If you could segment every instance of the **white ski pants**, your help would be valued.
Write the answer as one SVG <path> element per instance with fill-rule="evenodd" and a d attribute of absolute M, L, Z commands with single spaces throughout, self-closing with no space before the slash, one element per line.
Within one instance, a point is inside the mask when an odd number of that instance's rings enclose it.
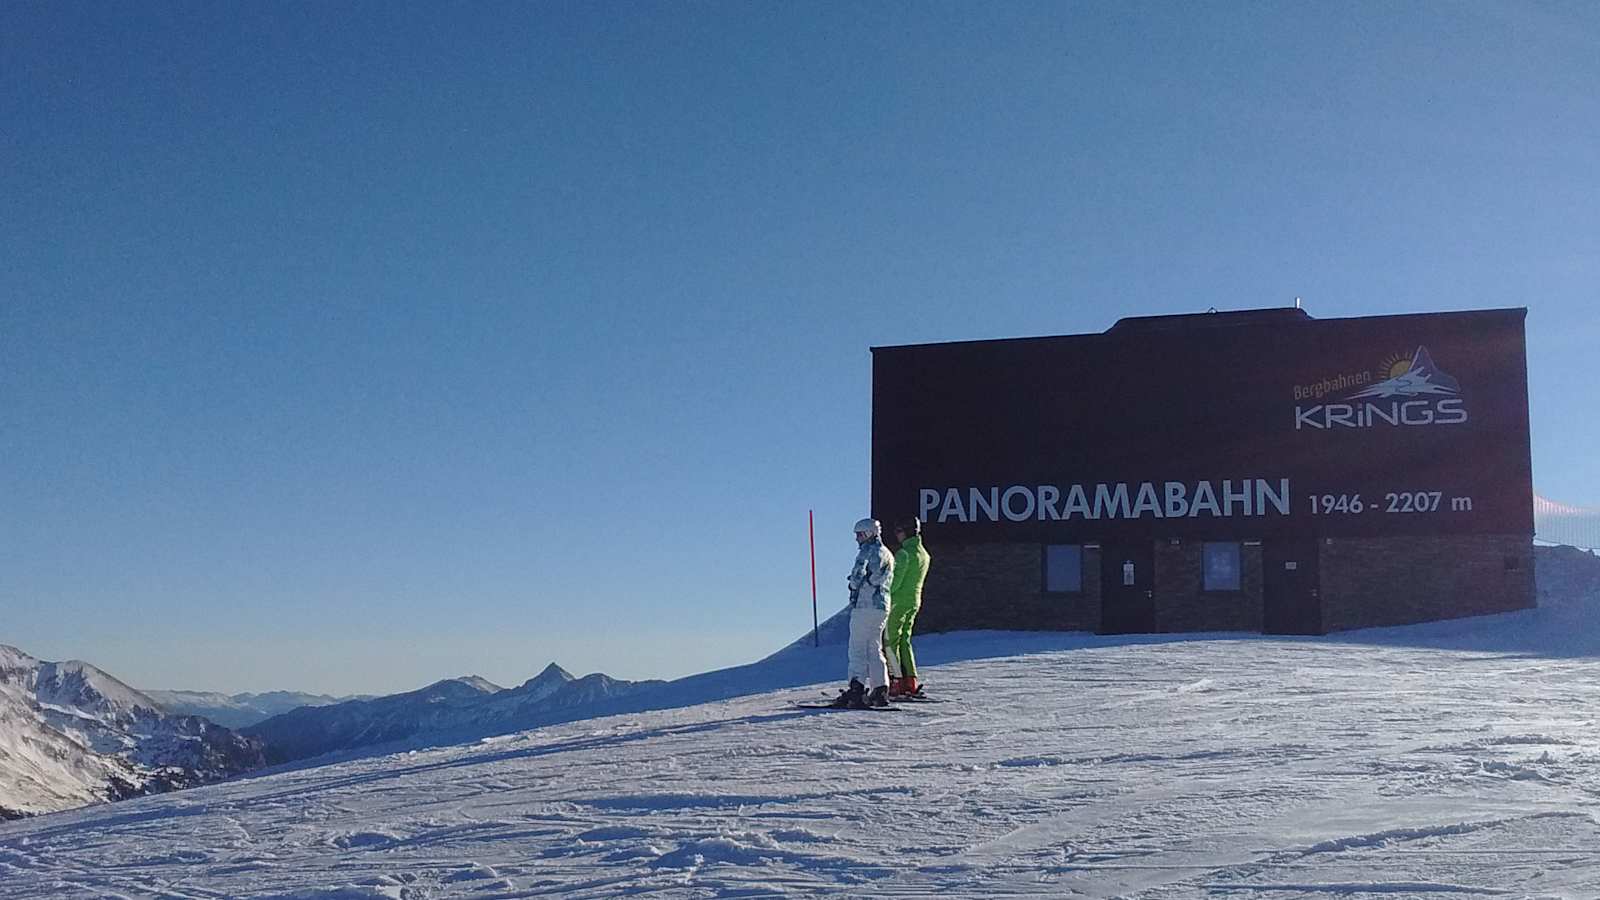
<path fill-rule="evenodd" d="M 849 678 L 859 679 L 868 690 L 888 684 L 887 665 L 882 646 L 883 634 L 888 615 L 887 610 L 877 608 L 869 601 L 862 601 L 854 607 L 851 614 L 848 658 L 849 668 Z"/>

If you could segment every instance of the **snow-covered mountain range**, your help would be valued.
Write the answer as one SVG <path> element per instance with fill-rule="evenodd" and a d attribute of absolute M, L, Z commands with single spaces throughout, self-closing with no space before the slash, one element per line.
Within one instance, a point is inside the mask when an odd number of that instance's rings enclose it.
<path fill-rule="evenodd" d="M 560 713 L 635 694 L 663 683 L 658 681 L 629 682 L 598 673 L 577 678 L 553 662 L 540 673 L 516 688 L 502 688 L 475 675 L 443 680 L 416 691 L 315 707 L 302 707 L 250 726 L 244 732 L 265 742 L 269 761 L 279 763 L 398 741 L 425 734 L 468 730 L 487 735 L 517 730 Z"/>
<path fill-rule="evenodd" d="M 227 694 L 213 692 L 178 690 L 143 690 L 145 695 L 155 701 L 165 710 L 179 715 L 197 715 L 229 728 L 240 729 L 304 706 L 325 706 L 356 699 L 370 699 L 370 696 L 338 696 L 286 691 Z"/>
<path fill-rule="evenodd" d="M 338 698 L 289 692 L 232 695 L 191 691 L 139 691 L 86 662 L 43 662 L 13 647 L 0 645 L 0 818 L 13 818 L 210 782 L 268 765 L 440 733 L 500 734 L 544 721 L 582 717 L 586 708 L 645 690 L 662 682 L 627 682 L 598 673 L 578 679 L 554 663 L 519 687 L 506 689 L 475 675 L 443 680 L 415 691 L 379 697 Z M 242 725 L 235 729 L 216 723 L 218 719 Z"/>
<path fill-rule="evenodd" d="M 0 817 L 11 818 L 215 781 L 264 765 L 261 743 L 199 717 L 169 714 L 155 701 L 87 662 L 44 662 L 10 646 L 0 645 Z"/>

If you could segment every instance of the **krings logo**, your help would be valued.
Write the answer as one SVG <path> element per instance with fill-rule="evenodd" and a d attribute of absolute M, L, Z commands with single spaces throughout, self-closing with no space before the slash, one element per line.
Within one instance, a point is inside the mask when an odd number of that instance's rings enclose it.
<path fill-rule="evenodd" d="M 1312 387 L 1321 388 L 1335 385 L 1360 388 L 1342 397 L 1345 402 L 1295 406 L 1295 429 L 1371 428 L 1384 426 L 1415 427 L 1463 424 L 1468 421 L 1468 413 L 1461 399 L 1459 381 L 1436 367 L 1425 347 L 1421 346 L 1409 357 L 1397 354 L 1380 365 L 1376 378 L 1366 371 Z M 1296 386 L 1296 398 L 1321 395 L 1322 391 Z"/>

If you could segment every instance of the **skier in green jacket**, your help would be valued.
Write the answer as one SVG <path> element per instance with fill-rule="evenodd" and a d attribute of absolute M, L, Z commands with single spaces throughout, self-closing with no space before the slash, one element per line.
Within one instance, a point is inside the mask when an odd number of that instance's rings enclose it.
<path fill-rule="evenodd" d="M 886 658 L 890 676 L 890 696 L 920 695 L 911 638 L 913 623 L 920 608 L 923 586 L 932 558 L 922 545 L 919 518 L 912 517 L 895 525 L 896 538 L 900 543 L 895 559 L 890 589 L 890 609 L 885 631 Z"/>

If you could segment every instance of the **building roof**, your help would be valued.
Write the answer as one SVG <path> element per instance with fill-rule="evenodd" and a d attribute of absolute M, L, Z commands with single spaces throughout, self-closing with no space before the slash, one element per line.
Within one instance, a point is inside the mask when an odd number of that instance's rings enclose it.
<path fill-rule="evenodd" d="M 1073 334 L 926 342 L 912 344 L 880 345 L 869 347 L 872 352 L 969 345 L 1019 344 L 1031 342 L 1096 341 L 1111 337 L 1122 338 L 1229 327 L 1298 327 L 1310 324 L 1328 324 L 1353 321 L 1467 316 L 1493 318 L 1509 316 L 1525 318 L 1528 311 L 1526 307 L 1388 314 L 1384 315 L 1324 318 L 1318 320 L 1299 307 L 1269 308 L 1144 316 L 1122 317 L 1103 332 Z"/>
<path fill-rule="evenodd" d="M 1309 321 L 1313 318 L 1301 307 L 1281 307 L 1232 311 L 1218 311 L 1214 308 L 1202 313 L 1123 317 L 1107 329 L 1106 333 L 1147 332 L 1261 325 L 1278 325 Z"/>

